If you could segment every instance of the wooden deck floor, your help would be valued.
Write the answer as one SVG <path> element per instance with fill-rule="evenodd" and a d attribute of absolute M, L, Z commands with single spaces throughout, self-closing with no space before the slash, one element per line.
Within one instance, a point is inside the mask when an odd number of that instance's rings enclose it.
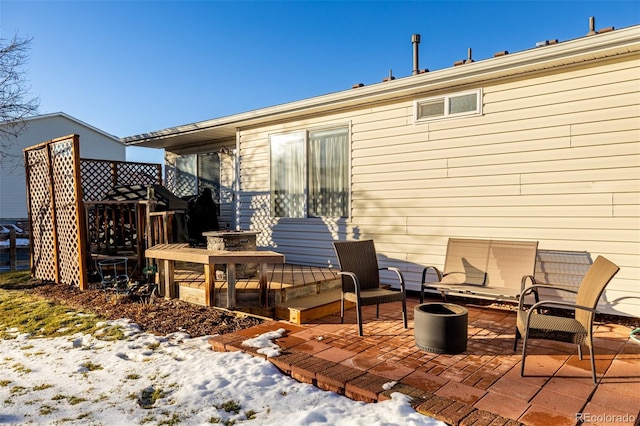
<path fill-rule="evenodd" d="M 310 266 L 287 264 L 274 264 L 269 266 L 268 281 L 269 305 L 271 308 L 261 314 L 273 317 L 273 309 L 277 304 L 294 298 L 307 296 L 319 293 L 325 290 L 333 289 L 340 285 L 340 279 L 336 270 Z M 204 304 L 205 279 L 202 265 L 184 262 L 175 262 L 174 281 L 178 287 L 179 298 L 192 303 Z M 257 276 L 252 278 L 237 278 L 235 285 L 238 309 L 245 307 L 254 307 L 258 301 L 259 293 L 259 282 Z M 224 271 L 217 271 L 214 293 L 215 306 L 226 307 L 226 295 L 228 284 L 224 275 L 220 275 Z"/>
<path fill-rule="evenodd" d="M 270 266 L 268 288 L 271 290 L 278 290 L 286 288 L 305 286 L 317 284 L 338 279 L 337 271 L 332 269 L 309 266 L 288 264 L 275 264 Z M 202 269 L 202 265 L 183 262 L 176 262 L 175 271 L 175 281 L 184 286 L 204 289 L 204 274 Z M 259 288 L 258 277 L 252 278 L 236 278 L 236 289 L 255 289 Z M 226 279 L 216 279 L 215 284 L 216 291 L 228 288 Z"/>

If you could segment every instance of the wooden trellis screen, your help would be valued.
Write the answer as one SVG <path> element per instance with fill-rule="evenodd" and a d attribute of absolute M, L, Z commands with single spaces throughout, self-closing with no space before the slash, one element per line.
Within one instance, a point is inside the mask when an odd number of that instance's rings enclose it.
<path fill-rule="evenodd" d="M 132 184 L 149 185 L 158 184 L 162 185 L 162 166 L 159 164 L 111 161 L 106 160 L 80 159 L 83 196 L 83 201 L 98 201 L 103 200 L 105 195 L 115 186 Z"/>
<path fill-rule="evenodd" d="M 85 224 L 80 185 L 79 135 L 69 135 L 28 148 L 24 150 L 29 218 L 31 233 L 31 260 L 32 276 L 39 279 L 73 285 L 85 290 L 88 285 L 86 271 L 86 249 Z"/>

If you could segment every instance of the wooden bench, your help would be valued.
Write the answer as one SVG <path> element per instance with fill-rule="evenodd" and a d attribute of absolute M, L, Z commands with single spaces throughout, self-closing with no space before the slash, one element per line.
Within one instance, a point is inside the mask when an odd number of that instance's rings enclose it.
<path fill-rule="evenodd" d="M 174 275 L 175 261 L 199 263 L 204 265 L 205 285 L 205 303 L 208 307 L 214 305 L 213 301 L 215 281 L 215 264 L 226 264 L 227 270 L 227 308 L 235 309 L 235 265 L 248 263 L 259 264 L 260 301 L 263 307 L 267 306 L 268 264 L 284 264 L 285 258 L 283 254 L 270 251 L 229 251 L 209 250 L 189 247 L 188 244 L 159 244 L 145 250 L 145 257 L 159 260 L 159 281 L 161 293 L 170 298 L 176 298 L 176 290 L 174 284 Z"/>
<path fill-rule="evenodd" d="M 534 276 L 538 241 L 514 241 L 450 238 L 448 242 L 443 272 L 434 266 L 428 266 L 423 269 L 420 299 L 422 304 L 425 290 L 438 290 L 445 299 L 447 294 L 453 294 L 499 300 L 517 300 L 522 288 L 528 279 L 532 280 Z"/>

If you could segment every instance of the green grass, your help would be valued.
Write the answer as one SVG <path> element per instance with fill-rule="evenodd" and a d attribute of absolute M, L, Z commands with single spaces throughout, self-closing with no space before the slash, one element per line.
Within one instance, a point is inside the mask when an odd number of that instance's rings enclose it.
<path fill-rule="evenodd" d="M 62 304 L 54 303 L 43 298 L 29 294 L 24 290 L 32 284 L 32 280 L 29 276 L 29 272 L 12 272 L 0 274 L 0 339 L 16 338 L 17 333 L 27 333 L 33 337 L 56 337 L 75 334 L 80 332 L 85 333 L 93 333 L 96 329 L 96 324 L 104 319 L 92 314 L 78 315 L 80 312 Z M 118 338 L 116 334 L 113 338 Z"/>
<path fill-rule="evenodd" d="M 30 271 L 20 271 L 14 272 L 0 273 L 0 288 L 4 287 L 12 289 L 16 289 L 23 288 L 32 284 L 33 281 L 30 276 Z"/>

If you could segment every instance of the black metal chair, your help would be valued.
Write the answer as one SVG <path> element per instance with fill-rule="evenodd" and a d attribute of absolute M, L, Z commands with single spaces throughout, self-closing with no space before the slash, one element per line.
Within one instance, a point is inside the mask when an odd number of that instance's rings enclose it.
<path fill-rule="evenodd" d="M 404 277 L 398 268 L 391 267 L 379 268 L 373 240 L 364 240 L 360 241 L 335 241 L 333 245 L 340 264 L 342 278 L 341 321 L 344 322 L 345 299 L 356 304 L 359 335 L 363 337 L 362 310 L 363 305 L 376 305 L 376 317 L 379 317 L 379 305 L 383 303 L 402 301 L 404 328 L 408 328 L 407 323 L 406 293 Z M 389 270 L 395 272 L 399 280 L 400 290 L 380 286 L 380 270 Z"/>

